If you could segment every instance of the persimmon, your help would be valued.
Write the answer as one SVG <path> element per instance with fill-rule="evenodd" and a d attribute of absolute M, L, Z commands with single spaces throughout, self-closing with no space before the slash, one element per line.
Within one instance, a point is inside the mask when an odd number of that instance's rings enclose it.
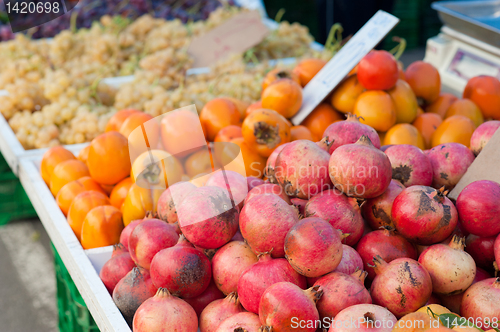
<path fill-rule="evenodd" d="M 169 186 L 180 181 L 184 172 L 183 166 L 178 159 L 167 152 L 162 150 L 151 150 L 143 152 L 134 162 L 130 174 L 131 179 L 140 186 L 146 188 L 152 188 L 165 189 Z"/>
<path fill-rule="evenodd" d="M 135 113 L 139 113 L 141 111 L 134 109 L 125 109 L 117 112 L 109 119 L 107 125 L 106 123 L 105 132 L 114 131 L 119 131 L 122 126 L 124 122 L 130 115 Z"/>
<path fill-rule="evenodd" d="M 229 126 L 223 128 L 219 131 L 214 140 L 214 142 L 228 142 L 235 138 L 240 137 L 242 137 L 242 130 L 240 126 L 233 125 L 229 125 Z"/>
<path fill-rule="evenodd" d="M 441 86 L 441 81 L 439 71 L 432 65 L 422 61 L 416 61 L 409 65 L 405 72 L 405 80 L 411 87 L 417 98 L 421 98 L 425 104 L 429 104 L 435 101 L 439 97 Z"/>
<path fill-rule="evenodd" d="M 213 141 L 218 132 L 223 128 L 230 125 L 238 125 L 240 122 L 240 115 L 234 103 L 224 98 L 216 98 L 206 103 L 200 114 L 200 120 L 205 131 L 206 137 L 209 141 Z"/>
<path fill-rule="evenodd" d="M 87 145 L 87 146 L 80 150 L 80 151 L 77 156 L 77 159 L 81 161 L 86 164 L 88 159 L 88 154 L 90 149 L 90 145 Z"/>
<path fill-rule="evenodd" d="M 365 89 L 359 82 L 356 75 L 352 75 L 342 82 L 333 92 L 331 98 L 331 103 L 334 108 L 339 111 L 343 113 L 353 113 L 355 103 L 357 99 Z"/>
<path fill-rule="evenodd" d="M 81 235 L 82 225 L 85 218 L 88 212 L 97 206 L 108 205 L 110 204 L 108 197 L 102 193 L 94 190 L 89 190 L 91 191 L 86 191 L 79 194 L 74 198 L 70 206 L 68 213 L 67 219 L 68 223 L 72 229 L 78 239 L 81 240 Z"/>
<path fill-rule="evenodd" d="M 68 183 L 61 188 L 58 193 L 56 197 L 56 201 L 59 207 L 65 216 L 67 215 L 73 199 L 81 193 L 85 191 L 93 190 L 105 194 L 104 190 L 101 187 L 97 182 L 88 176 L 84 176 L 77 180 Z"/>
<path fill-rule="evenodd" d="M 137 112 L 130 115 L 123 123 L 119 131 L 127 140 L 133 140 L 141 143 L 146 140 L 145 136 L 146 134 L 148 146 L 149 147 L 153 148 L 157 146 L 159 138 L 159 126 L 155 119 L 150 115 L 146 113 L 141 112 Z M 140 130 L 141 126 L 143 130 Z"/>
<path fill-rule="evenodd" d="M 417 110 L 417 118 L 420 114 L 421 115 L 425 113 L 421 107 L 418 107 Z"/>
<path fill-rule="evenodd" d="M 63 186 L 70 182 L 77 180 L 85 176 L 89 176 L 89 170 L 87 166 L 82 162 L 76 159 L 70 159 L 64 161 L 60 163 L 55 167 L 52 175 L 50 181 L 50 189 L 54 197 L 56 196 Z"/>
<path fill-rule="evenodd" d="M 219 161 L 224 165 L 225 169 L 235 171 L 241 174 L 243 169 L 245 170 L 247 176 L 252 176 L 261 178 L 263 174 L 266 162 L 266 158 L 263 157 L 250 148 L 243 138 L 234 138 L 231 142 L 224 147 L 219 157 Z M 241 153 L 242 158 L 237 158 Z"/>
<path fill-rule="evenodd" d="M 111 205 L 115 206 L 119 209 L 121 209 L 123 203 L 127 195 L 130 188 L 134 182 L 133 181 L 131 177 L 127 177 L 114 186 L 114 187 L 109 197 Z"/>
<path fill-rule="evenodd" d="M 308 128 L 312 134 L 315 141 L 321 140 L 326 129 L 329 125 L 335 122 L 345 120 L 344 115 L 340 113 L 335 110 L 328 104 L 324 103 L 320 103 L 304 120 L 301 125 L 302 125 Z"/>
<path fill-rule="evenodd" d="M 261 100 L 258 101 L 253 103 L 249 105 L 249 106 L 246 110 L 245 114 L 245 118 L 247 116 L 254 111 L 262 108 L 262 104 Z"/>
<path fill-rule="evenodd" d="M 73 153 L 61 146 L 51 147 L 48 151 L 47 150 L 44 154 L 41 161 L 40 171 L 43 179 L 47 185 L 50 185 L 50 181 L 55 167 L 62 162 L 68 160 L 72 159 L 76 159 Z"/>
<path fill-rule="evenodd" d="M 454 95 L 450 93 L 441 93 L 437 99 L 433 102 L 432 103 L 427 105 L 425 109 L 427 113 L 434 113 L 439 115 L 440 117 L 444 119 L 447 111 L 451 104 L 455 102 L 458 98 Z"/>
<path fill-rule="evenodd" d="M 183 158 L 202 146 L 206 146 L 206 142 L 204 133 L 203 124 L 195 111 L 194 113 L 188 109 L 180 109 L 165 114 L 161 121 L 161 138 L 164 149 L 172 155 L 178 158 Z M 232 104 L 225 100 L 221 103 L 226 103 L 230 105 Z M 237 118 L 237 110 L 233 115 Z"/>
<path fill-rule="evenodd" d="M 121 134 L 115 131 L 111 131 L 100 135 L 91 141 L 87 163 L 91 177 L 99 183 L 106 185 L 112 185 L 117 183 L 128 176 L 129 176 L 131 168 L 131 160 L 130 160 L 128 143 L 127 139 Z"/>
<path fill-rule="evenodd" d="M 211 155 L 208 149 L 201 149 L 188 157 L 184 163 L 186 174 L 191 178 L 199 174 L 203 173 L 207 173 L 207 174 L 212 172 L 212 162 Z"/>
<path fill-rule="evenodd" d="M 396 114 L 396 123 L 410 123 L 414 121 L 417 116 L 418 110 L 418 103 L 414 93 L 408 83 L 403 80 L 399 79 L 396 83 L 394 87 L 388 91 L 389 94 L 392 99 L 395 108 Z"/>
<path fill-rule="evenodd" d="M 248 147 L 263 157 L 268 157 L 274 150 L 279 145 L 290 142 L 291 138 L 290 126 L 285 118 L 274 110 L 264 109 L 253 111 L 244 121 L 242 127 L 242 135 Z"/>
<path fill-rule="evenodd" d="M 432 137 L 431 143 L 432 147 L 447 143 L 460 143 L 468 147 L 469 147 L 471 137 L 476 127 L 472 121 L 468 118 L 462 115 L 454 115 L 444 120 L 434 133 Z"/>
<path fill-rule="evenodd" d="M 447 308 L 441 305 L 437 304 L 431 304 L 429 305 L 424 306 L 417 310 L 417 312 L 421 312 L 426 314 L 431 317 L 433 317 L 432 313 L 438 315 L 450 313 L 452 312 Z"/>
<path fill-rule="evenodd" d="M 312 58 L 308 58 L 310 59 L 305 59 L 301 61 L 294 67 L 293 72 L 299 77 L 301 86 L 305 87 L 320 70 L 326 65 L 327 61 L 320 59 Z"/>
<path fill-rule="evenodd" d="M 419 115 L 412 124 L 421 134 L 423 138 L 425 143 L 426 149 L 431 149 L 431 142 L 432 136 L 443 120 L 438 114 L 434 113 L 424 113 Z"/>
<path fill-rule="evenodd" d="M 264 78 L 262 84 L 262 90 L 264 90 L 272 83 L 280 79 L 284 79 L 285 78 L 290 79 L 294 81 L 298 84 L 300 85 L 301 81 L 298 75 L 295 73 L 287 69 L 283 69 L 275 68 L 267 73 Z"/>
<path fill-rule="evenodd" d="M 126 227 L 131 221 L 144 218 L 148 212 L 156 213 L 157 204 L 160 196 L 164 190 L 160 189 L 143 188 L 134 183 L 130 188 L 125 199 L 121 208 L 121 211 L 123 215 L 123 222 Z"/>
<path fill-rule="evenodd" d="M 236 107 L 240 115 L 240 120 L 242 121 L 246 115 L 246 111 L 250 104 L 246 102 L 236 98 L 230 97 L 221 97 L 228 100 L 232 102 Z"/>
<path fill-rule="evenodd" d="M 500 82 L 496 77 L 482 75 L 480 76 L 474 77 L 469 80 L 463 92 L 463 98 L 471 99 L 480 109 L 486 119 L 493 118 L 491 119 L 500 120 Z"/>
<path fill-rule="evenodd" d="M 84 249 L 89 249 L 103 247 L 113 245 L 119 243 L 121 231 L 125 228 L 122 219 L 122 214 L 119 209 L 111 205 L 105 205 L 103 206 L 99 206 L 94 208 L 88 212 L 82 224 L 81 237 L 81 244 Z"/>
<path fill-rule="evenodd" d="M 471 119 L 475 126 L 477 127 L 484 122 L 484 117 L 479 108 L 472 100 L 468 99 L 458 99 L 452 104 L 451 104 L 446 113 L 445 118 L 455 115 L 462 115 Z"/>
<path fill-rule="evenodd" d="M 304 126 L 300 125 L 298 126 L 292 126 L 291 129 L 291 141 L 300 140 L 306 140 L 315 141 L 312 134 L 308 128 Z"/>
<path fill-rule="evenodd" d="M 417 311 L 417 312 L 410 313 L 404 316 L 394 325 L 393 332 L 420 332 L 427 331 L 431 326 L 440 326 L 441 324 L 438 319 L 431 318 L 425 313 Z"/>
<path fill-rule="evenodd" d="M 261 94 L 262 106 L 264 108 L 274 110 L 286 118 L 291 118 L 298 112 L 302 104 L 302 89 L 300 85 L 289 79 L 280 79 L 269 85 Z"/>
<path fill-rule="evenodd" d="M 426 148 L 424 140 L 420 132 L 413 125 L 405 123 L 397 124 L 388 130 L 384 138 L 383 145 L 391 145 L 404 144 L 413 145 L 423 150 Z"/>
<path fill-rule="evenodd" d="M 362 58 L 358 65 L 357 75 L 358 79 L 362 86 L 369 90 L 388 90 L 393 88 L 399 78 L 399 70 L 397 62 L 394 56 L 389 52 L 382 50 L 379 51 L 373 50 Z"/>
<path fill-rule="evenodd" d="M 376 90 L 370 90 L 362 93 L 358 98 L 355 104 L 354 113 L 357 117 L 361 117 L 360 122 L 367 124 L 376 130 L 382 132 L 389 130 L 396 122 L 396 113 L 394 104 L 389 94 L 384 91 Z"/>

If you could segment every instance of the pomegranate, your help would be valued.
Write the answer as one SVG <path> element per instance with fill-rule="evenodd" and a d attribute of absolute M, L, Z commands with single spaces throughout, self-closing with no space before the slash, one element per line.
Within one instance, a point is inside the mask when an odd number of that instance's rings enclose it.
<path fill-rule="evenodd" d="M 458 221 L 457 211 L 454 205 L 446 196 L 446 192 L 429 187 L 423 186 L 412 186 L 404 190 L 398 195 L 394 201 L 392 209 L 392 218 L 397 231 L 403 236 L 409 240 L 421 245 L 428 245 L 440 242 L 446 239 L 453 232 L 457 225 Z"/>
<path fill-rule="evenodd" d="M 363 235 L 364 225 L 363 219 L 360 212 L 360 208 L 356 199 L 346 196 L 334 188 L 330 190 L 326 190 L 310 199 L 306 205 L 305 212 L 305 217 L 317 217 L 325 220 L 331 224 L 335 229 L 339 229 L 345 234 L 349 234 L 349 236 L 343 240 L 343 243 L 352 246 L 356 244 Z"/>
<path fill-rule="evenodd" d="M 203 252 L 195 248 L 181 236 L 178 243 L 173 247 L 162 250 L 156 254 L 151 263 L 151 277 L 155 286 L 159 288 L 161 287 L 166 288 L 174 295 L 186 298 L 192 298 L 201 295 L 207 288 L 210 282 L 212 271 L 210 262 Z"/>
<path fill-rule="evenodd" d="M 218 288 L 226 295 L 237 291 L 238 282 L 241 275 L 244 271 L 258 261 L 257 257 L 246 243 L 239 241 L 232 241 L 225 245 L 217 251 L 212 260 L 213 278 Z"/>
<path fill-rule="evenodd" d="M 222 321 L 216 331 L 217 332 L 258 332 L 261 325 L 261 323 L 258 315 L 254 313 L 248 312 L 242 312 L 231 316 Z"/>
<path fill-rule="evenodd" d="M 306 200 L 298 198 L 291 198 L 290 200 L 292 205 L 296 207 L 298 210 L 300 215 L 303 216 L 305 215 L 305 207 L 308 201 L 309 200 Z"/>
<path fill-rule="evenodd" d="M 128 249 L 121 243 L 118 243 L 118 244 L 113 245 L 113 249 L 111 257 L 113 257 L 126 253 L 128 253 Z"/>
<path fill-rule="evenodd" d="M 474 160 L 475 158 L 473 153 L 464 145 L 457 143 L 449 143 L 445 144 L 439 145 L 430 150 L 427 155 L 431 163 L 433 170 L 433 182 L 432 187 L 437 189 L 444 186 L 449 190 L 453 189 L 465 173 Z"/>
<path fill-rule="evenodd" d="M 205 184 L 205 186 L 212 186 L 219 187 L 225 190 L 227 194 L 233 202 L 241 208 L 243 206 L 243 202 L 248 192 L 248 186 L 246 178 L 242 175 L 234 171 L 226 170 L 216 172 L 209 178 Z"/>
<path fill-rule="evenodd" d="M 498 322 L 500 319 L 500 278 L 490 278 L 478 282 L 469 288 L 464 294 L 460 311 L 462 316 L 469 319 L 472 318 L 477 320 L 481 319 L 483 324 L 483 328 L 488 327 L 498 327 Z"/>
<path fill-rule="evenodd" d="M 286 195 L 306 199 L 332 186 L 328 172 L 328 166 L 329 154 L 315 143 L 307 140 L 297 140 L 287 144 L 277 157 L 274 170 L 274 176 L 278 184 L 282 186 Z"/>
<path fill-rule="evenodd" d="M 315 284 L 315 286 L 320 286 L 324 293 L 321 299 L 318 301 L 317 306 L 321 318 L 330 317 L 334 317 L 342 310 L 356 304 L 371 304 L 372 300 L 368 290 L 365 288 L 364 283 L 367 274 L 364 270 L 359 270 L 350 275 L 338 272 L 334 272 L 320 278 Z"/>
<path fill-rule="evenodd" d="M 196 186 L 190 182 L 177 182 L 166 189 L 160 196 L 158 200 L 157 206 L 157 210 L 159 218 L 169 223 L 174 223 L 178 221 L 177 214 L 177 208 L 182 202 L 185 198 L 192 190 L 196 189 Z"/>
<path fill-rule="evenodd" d="M 298 214 L 294 207 L 289 205 L 282 199 L 276 195 L 272 194 L 264 194 L 256 196 L 245 204 L 241 212 L 239 223 L 241 233 L 255 254 L 272 251 L 272 255 L 276 258 L 285 256 L 284 247 L 285 237 L 288 232 L 299 220 Z"/>
<path fill-rule="evenodd" d="M 392 175 L 392 168 L 390 160 L 385 153 L 374 147 L 368 136 L 364 135 L 355 143 L 344 145 L 335 150 L 332 154 L 329 161 L 329 172 L 331 180 L 336 188 L 347 195 L 359 198 L 373 198 L 382 195 L 388 187 L 391 181 Z"/>
<path fill-rule="evenodd" d="M 378 229 L 383 226 L 395 227 L 392 220 L 392 207 L 395 199 L 406 187 L 396 180 L 392 180 L 386 191 L 381 196 L 366 200 L 362 207 L 362 213 L 369 226 L 374 229 Z"/>
<path fill-rule="evenodd" d="M 391 332 L 397 321 L 396 317 L 391 312 L 385 308 L 374 304 L 358 304 L 347 308 L 338 313 L 328 332 Z"/>
<path fill-rule="evenodd" d="M 198 329 L 198 322 L 196 314 L 192 307 L 183 300 L 171 295 L 166 288 L 159 288 L 155 296 L 147 300 L 138 308 L 133 320 L 133 332 L 168 332 L 172 331 L 183 332 L 196 332 Z"/>
<path fill-rule="evenodd" d="M 462 293 L 451 295 L 440 295 L 439 298 L 444 306 L 452 312 L 457 313 L 455 314 L 460 314 L 460 308 L 463 298 L 464 293 Z M 486 271 L 480 268 L 477 268 L 475 277 L 471 285 L 473 285 L 478 282 L 486 279 L 491 278 L 491 275 Z"/>
<path fill-rule="evenodd" d="M 356 249 L 363 261 L 364 267 L 368 274 L 368 279 L 373 280 L 376 275 L 374 269 L 369 266 L 375 256 L 379 256 L 386 262 L 388 263 L 398 258 L 410 258 L 416 260 L 418 257 L 415 247 L 403 237 L 395 232 L 393 228 L 387 227 L 384 229 L 371 232 L 364 236 L 358 243 Z"/>
<path fill-rule="evenodd" d="M 470 144 L 470 148 L 476 156 L 480 153 L 500 126 L 500 121 L 493 120 L 495 121 L 489 121 L 485 122 L 476 128 L 471 138 Z"/>
<path fill-rule="evenodd" d="M 124 252 L 118 255 L 114 255 L 104 264 L 99 273 L 101 279 L 111 295 L 115 287 L 118 282 L 135 267 L 135 264 L 128 252 Z M 113 253 L 118 250 L 114 249 Z M 118 251 L 122 251 L 119 248 Z"/>
<path fill-rule="evenodd" d="M 300 322 L 316 322 L 319 318 L 319 314 L 315 304 L 323 296 L 323 289 L 319 286 L 315 286 L 308 289 L 304 290 L 292 283 L 288 282 L 279 282 L 267 288 L 261 298 L 259 305 L 259 317 L 264 326 L 267 331 L 284 332 L 289 332 L 296 331 L 300 326 L 300 331 L 309 332 L 315 332 L 317 327 L 301 326 Z"/>
<path fill-rule="evenodd" d="M 339 264 L 342 258 L 342 233 L 332 227 L 329 223 L 322 219 L 312 217 L 303 219 L 298 223 L 292 227 L 286 236 L 284 246 L 285 256 L 289 263 L 297 272 L 307 277 L 318 277 L 334 270 Z"/>
<path fill-rule="evenodd" d="M 258 195 L 265 194 L 273 194 L 278 196 L 284 200 L 287 204 L 291 204 L 290 199 L 284 192 L 283 188 L 280 186 L 276 184 L 269 183 L 265 183 L 256 187 L 249 192 L 244 201 L 245 204 L 251 199 Z"/>
<path fill-rule="evenodd" d="M 136 311 L 144 301 L 155 295 L 156 289 L 152 283 L 150 275 L 148 271 L 139 267 L 134 267 L 129 273 L 118 282 L 114 289 L 112 294 L 113 300 L 129 325 L 131 325 Z"/>
<path fill-rule="evenodd" d="M 125 248 L 128 252 L 129 248 L 128 246 L 130 235 L 137 225 L 141 223 L 145 220 L 144 219 L 140 219 L 138 220 L 134 220 L 123 229 L 120 235 L 120 242 Z"/>
<path fill-rule="evenodd" d="M 224 294 L 220 291 L 212 280 L 207 288 L 203 293 L 196 297 L 190 298 L 186 298 L 184 299 L 195 311 L 199 318 L 206 306 L 216 300 L 224 298 Z"/>
<path fill-rule="evenodd" d="M 228 195 L 228 191 L 219 187 L 211 186 L 207 186 L 193 189 L 177 209 L 179 223 L 182 233 L 189 241 L 198 246 L 205 249 L 213 249 L 218 248 L 230 241 L 238 229 L 238 209 Z M 235 182 L 230 182 L 232 186 Z M 233 195 L 236 191 L 237 190 L 233 190 Z M 245 190 L 247 188 L 245 183 Z"/>
<path fill-rule="evenodd" d="M 470 255 L 474 260 L 477 266 L 483 268 L 487 270 L 493 270 L 493 264 L 495 261 L 494 247 L 494 243 L 496 238 L 495 236 L 489 237 L 481 237 L 471 234 L 466 237 L 465 244 L 465 249 Z"/>
<path fill-rule="evenodd" d="M 237 293 L 233 292 L 228 295 L 223 299 L 216 300 L 211 303 L 207 305 L 199 317 L 199 326 L 200 332 L 215 332 L 221 323 L 227 318 L 244 311 L 238 299 Z"/>
<path fill-rule="evenodd" d="M 160 250 L 174 246 L 178 240 L 179 237 L 173 226 L 159 219 L 147 219 L 135 227 L 129 238 L 129 243 L 130 255 L 136 264 L 146 269 L 150 268 L 151 261 L 156 254 Z"/>
<path fill-rule="evenodd" d="M 417 147 L 412 145 L 403 144 L 390 147 L 385 152 L 391 162 L 392 168 L 392 178 L 401 182 L 404 186 L 408 187 L 414 185 L 430 186 L 432 184 L 433 176 L 433 170 L 429 158 Z"/>
<path fill-rule="evenodd" d="M 500 234 L 499 234 L 496 239 L 494 245 L 495 262 L 497 272 L 500 268 Z"/>
<path fill-rule="evenodd" d="M 283 143 L 285 144 L 280 145 L 277 147 L 275 149 L 268 158 L 267 161 L 266 166 L 264 170 L 264 175 L 268 178 L 271 183 L 277 183 L 277 182 L 274 175 L 275 175 L 275 168 L 276 160 L 279 154 L 285 147 L 288 143 Z"/>
<path fill-rule="evenodd" d="M 258 313 L 259 303 L 261 296 L 268 287 L 278 282 L 287 281 L 297 285 L 301 288 L 306 288 L 306 281 L 305 277 L 297 273 L 284 258 L 273 259 L 269 253 L 260 255 L 258 262 L 245 270 L 242 274 L 238 282 L 238 293 L 240 301 L 244 308 L 249 311 L 254 313 Z"/>
<path fill-rule="evenodd" d="M 492 181 L 484 180 L 472 182 L 464 188 L 458 197 L 456 203 L 457 209 L 461 223 L 467 232 L 483 237 L 495 236 L 500 233 L 500 184 Z"/>
<path fill-rule="evenodd" d="M 449 245 L 441 244 L 435 244 L 426 249 L 419 257 L 419 263 L 423 265 L 429 273 L 432 280 L 433 292 L 438 294 L 451 295 L 463 292 L 471 285 L 476 273 L 476 265 L 473 259 L 468 253 L 464 251 L 465 239 L 455 235 Z"/>
<path fill-rule="evenodd" d="M 247 183 L 248 191 L 252 190 L 253 188 L 261 185 L 265 183 L 266 183 L 263 179 L 252 176 L 248 176 L 250 177 L 247 177 Z"/>
<path fill-rule="evenodd" d="M 432 292 L 432 283 L 430 275 L 423 266 L 413 259 L 407 258 L 398 258 L 389 263 L 385 262 L 379 255 L 373 259 L 372 266 L 377 274 L 372 283 L 371 288 L 371 294 L 373 303 L 386 307 L 398 318 L 415 311 L 424 305 L 430 297 Z"/>
<path fill-rule="evenodd" d="M 346 120 L 333 123 L 324 131 L 323 137 L 327 137 L 334 143 L 330 146 L 329 153 L 331 154 L 339 147 L 348 144 L 356 143 L 363 135 L 368 136 L 374 146 L 377 148 L 381 147 L 379 135 L 374 128 L 360 122 L 357 116 L 349 113 Z"/>
<path fill-rule="evenodd" d="M 340 263 L 335 270 L 335 272 L 340 272 L 346 274 L 351 274 L 358 270 L 363 270 L 363 261 L 361 257 L 357 251 L 351 247 L 343 244 L 342 247 L 343 247 L 342 258 Z"/>

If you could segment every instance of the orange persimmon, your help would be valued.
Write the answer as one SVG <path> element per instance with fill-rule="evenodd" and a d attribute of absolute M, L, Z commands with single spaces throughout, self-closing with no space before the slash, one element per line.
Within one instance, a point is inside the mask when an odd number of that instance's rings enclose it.
<path fill-rule="evenodd" d="M 72 159 L 76 159 L 73 153 L 61 146 L 51 147 L 48 151 L 47 150 L 44 154 L 41 161 L 40 171 L 43 179 L 47 185 L 50 185 L 50 180 L 53 173 L 55 167 L 60 163 L 64 161 Z"/>
<path fill-rule="evenodd" d="M 110 195 L 110 204 L 120 209 L 127 195 L 130 188 L 134 182 L 131 178 L 132 177 L 127 177 L 114 186 L 114 187 Z"/>
<path fill-rule="evenodd" d="M 301 124 L 309 129 L 313 136 L 315 141 L 321 140 L 326 129 L 329 125 L 335 122 L 345 120 L 344 115 L 338 112 L 334 109 L 327 103 L 320 103 L 306 118 Z"/>
<path fill-rule="evenodd" d="M 89 176 L 89 170 L 87 166 L 82 162 L 76 159 L 70 159 L 60 163 L 55 167 L 52 175 L 50 181 L 50 189 L 55 198 L 56 196 L 63 186 L 70 182 L 77 180 L 85 176 Z"/>
<path fill-rule="evenodd" d="M 234 103 L 224 98 L 216 98 L 206 103 L 201 111 L 200 116 L 200 120 L 205 131 L 206 138 L 210 141 L 213 141 L 218 132 L 223 128 L 230 125 L 238 125 L 240 122 L 240 114 Z"/>
<path fill-rule="evenodd" d="M 262 106 L 264 108 L 274 110 L 286 118 L 291 118 L 298 112 L 302 104 L 302 87 L 291 79 L 280 79 L 269 85 L 261 94 Z"/>
<path fill-rule="evenodd" d="M 61 188 L 58 193 L 56 197 L 56 201 L 61 210 L 65 216 L 67 215 L 72 202 L 76 196 L 83 192 L 92 190 L 100 192 L 105 195 L 104 191 L 101 187 L 97 182 L 88 176 L 84 176 L 77 180 L 68 183 Z"/>
<path fill-rule="evenodd" d="M 102 193 L 94 190 L 89 190 L 91 191 L 86 191 L 79 194 L 74 198 L 70 206 L 68 213 L 67 219 L 68 223 L 72 229 L 78 239 L 81 240 L 81 235 L 82 225 L 85 218 L 88 212 L 97 206 L 108 205 L 110 204 L 108 197 Z"/>
<path fill-rule="evenodd" d="M 102 205 L 94 208 L 88 212 L 82 224 L 81 237 L 81 244 L 84 249 L 89 249 L 103 247 L 113 245 L 119 243 L 121 231 L 125 228 L 122 219 L 122 214 L 119 209 L 111 205 Z"/>

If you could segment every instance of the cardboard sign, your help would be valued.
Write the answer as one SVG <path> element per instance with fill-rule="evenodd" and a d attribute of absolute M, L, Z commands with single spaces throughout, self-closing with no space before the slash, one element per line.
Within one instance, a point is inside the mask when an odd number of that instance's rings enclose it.
<path fill-rule="evenodd" d="M 359 62 L 362 58 L 372 50 L 398 23 L 399 19 L 394 16 L 383 11 L 379 10 L 341 49 L 317 74 L 305 87 L 303 91 L 303 101 L 301 109 L 291 120 L 294 125 L 298 125 L 313 111 L 316 106 L 324 100 L 327 96 L 344 78 Z"/>
<path fill-rule="evenodd" d="M 496 182 L 500 184 L 500 171 L 499 167 L 500 163 L 500 130 L 497 130 L 488 143 L 474 161 L 454 189 L 450 193 L 448 197 L 456 200 L 463 189 L 468 185 L 473 182 L 481 180 L 488 180 Z"/>
<path fill-rule="evenodd" d="M 213 29 L 207 33 L 193 40 L 188 48 L 188 52 L 194 59 L 193 67 L 206 67 L 212 65 L 218 61 L 223 59 L 232 54 L 242 53 L 261 42 L 270 31 L 262 22 L 260 15 L 257 11 L 251 11 L 236 15 L 221 25 Z"/>

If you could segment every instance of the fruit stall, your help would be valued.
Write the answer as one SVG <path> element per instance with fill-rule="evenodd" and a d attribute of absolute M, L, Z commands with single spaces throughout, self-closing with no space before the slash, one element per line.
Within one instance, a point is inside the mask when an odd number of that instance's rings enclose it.
<path fill-rule="evenodd" d="M 396 36 L 393 50 L 375 49 L 403 19 L 380 10 L 354 36 L 343 36 L 340 24 L 333 25 L 325 45 L 317 44 L 305 26 L 283 20 L 281 11 L 274 19 L 268 17 L 262 1 L 113 1 L 102 4 L 81 2 L 70 15 L 64 15 L 26 33 L 13 34 L 0 24 L 0 147 L 0 186 L 6 187 L 3 172 L 22 185 L 2 195 L 17 218 L 36 214 L 50 237 L 54 251 L 60 331 L 150 331 L 222 332 L 339 331 L 500 331 L 500 171 L 500 55 L 495 2 L 445 1 L 432 4 L 445 25 L 437 36 L 428 39 L 424 62 L 401 63 L 407 40 Z"/>

